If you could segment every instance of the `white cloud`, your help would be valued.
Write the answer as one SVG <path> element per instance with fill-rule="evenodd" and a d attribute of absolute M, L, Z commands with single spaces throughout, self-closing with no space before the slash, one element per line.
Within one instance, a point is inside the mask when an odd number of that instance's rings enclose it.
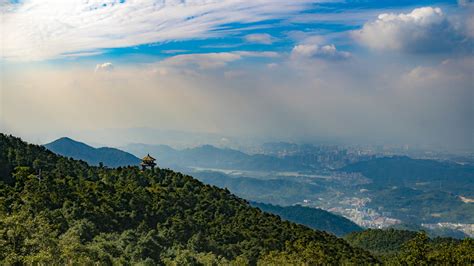
<path fill-rule="evenodd" d="M 253 43 L 264 44 L 268 45 L 272 44 L 275 40 L 275 38 L 269 34 L 264 33 L 262 34 L 250 34 L 245 36 L 245 40 L 248 42 Z"/>
<path fill-rule="evenodd" d="M 399 14 L 389 13 L 380 14 L 376 20 L 365 24 L 361 30 L 353 33 L 355 38 L 362 44 L 376 50 L 390 50 L 413 53 L 426 52 L 436 52 L 461 50 L 473 43 L 465 35 L 458 25 L 454 25 L 446 16 L 440 8 L 426 7 L 414 9 L 411 13 L 402 13 Z"/>
<path fill-rule="evenodd" d="M 114 65 L 112 63 L 108 62 L 100 64 L 98 64 L 96 65 L 95 72 L 109 72 L 113 70 L 114 69 Z"/>
<path fill-rule="evenodd" d="M 223 67 L 230 63 L 241 59 L 244 57 L 251 57 L 274 58 L 279 56 L 276 52 L 265 52 L 243 51 L 235 51 L 233 52 L 205 53 L 199 54 L 185 54 L 173 56 L 158 62 L 158 66 L 161 68 L 166 67 L 166 68 L 191 67 L 197 67 L 200 69 L 214 69 Z"/>
<path fill-rule="evenodd" d="M 236 0 L 209 0 L 205 1 L 199 0 L 177 1 L 129 0 L 125 1 L 115 0 L 87 1 L 73 0 L 69 1 L 49 0 L 29 0 L 15 4 L 14 8 L 10 5 L 2 9 L 2 22 L 0 26 L 2 45 L 0 57 L 12 60 L 42 60 L 86 53 L 95 53 L 107 48 L 128 47 L 142 44 L 199 38 L 218 37 L 227 32 L 229 28 L 223 26 L 232 23 L 253 23 L 273 19 L 283 19 L 301 12 L 311 0 L 290 1 L 278 0 L 260 0 L 256 1 Z"/>
<path fill-rule="evenodd" d="M 309 58 L 333 59 L 346 59 L 350 57 L 350 53 L 342 51 L 338 51 L 334 44 L 320 46 L 316 44 L 300 44 L 295 46 L 292 50 L 291 55 L 292 59 Z"/>

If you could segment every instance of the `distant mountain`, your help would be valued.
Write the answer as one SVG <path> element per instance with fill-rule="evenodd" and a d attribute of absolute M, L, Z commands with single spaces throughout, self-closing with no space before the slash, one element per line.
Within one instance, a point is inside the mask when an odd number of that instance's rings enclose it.
<path fill-rule="evenodd" d="M 102 162 L 105 166 L 114 167 L 133 165 L 138 165 L 141 160 L 130 153 L 114 148 L 103 147 L 101 148 L 95 148 L 81 142 L 76 141 L 70 138 L 64 137 L 43 146 L 60 155 L 73 158 L 78 160 L 82 160 L 92 165 L 98 165 Z"/>
<path fill-rule="evenodd" d="M 291 161 L 267 155 L 250 155 L 237 150 L 225 148 L 220 148 L 210 145 L 204 145 L 199 147 L 180 150 L 176 150 L 168 146 L 164 145 L 131 144 L 122 148 L 138 157 L 148 153 L 157 159 L 159 164 L 168 167 L 194 167 L 247 170 L 264 171 L 299 171 L 312 169 L 311 166 L 298 162 Z"/>
<path fill-rule="evenodd" d="M 274 205 L 261 203 L 251 202 L 251 206 L 257 207 L 264 211 L 278 215 L 283 219 L 310 227 L 314 229 L 320 230 L 332 233 L 338 236 L 342 236 L 354 232 L 362 231 L 363 229 L 359 226 L 348 219 L 343 217 L 321 209 L 306 207 L 299 205 L 289 206 L 285 207 Z"/>

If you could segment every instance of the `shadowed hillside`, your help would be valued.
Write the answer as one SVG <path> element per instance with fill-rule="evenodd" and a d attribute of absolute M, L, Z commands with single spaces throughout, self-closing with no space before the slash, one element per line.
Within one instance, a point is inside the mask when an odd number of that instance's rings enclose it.
<path fill-rule="evenodd" d="M 301 206 L 302 205 L 288 206 L 284 207 L 268 204 L 252 202 L 251 205 L 259 208 L 264 211 L 278 215 L 283 219 L 308 226 L 314 229 L 321 230 L 332 233 L 338 236 L 342 236 L 352 232 L 362 231 L 361 227 L 349 220 L 341 216 L 333 214 L 327 211 L 320 209 Z"/>

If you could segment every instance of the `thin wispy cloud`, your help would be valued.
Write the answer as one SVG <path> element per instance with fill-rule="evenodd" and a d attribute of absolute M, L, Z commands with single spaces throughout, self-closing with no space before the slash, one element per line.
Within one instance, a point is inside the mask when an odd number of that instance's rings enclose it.
<path fill-rule="evenodd" d="M 196 67 L 200 69 L 213 69 L 220 68 L 226 66 L 230 63 L 240 60 L 246 57 L 275 58 L 279 56 L 277 52 L 260 52 L 238 51 L 231 52 L 210 53 L 194 54 L 185 54 L 173 56 L 156 63 L 157 66 L 162 69 L 165 68 L 173 68 L 192 67 Z"/>
<path fill-rule="evenodd" d="M 218 37 L 223 32 L 229 29 L 227 25 L 232 23 L 245 24 L 277 19 L 283 19 L 296 14 L 301 11 L 310 3 L 316 1 L 305 0 L 293 1 L 273 0 L 245 1 L 241 0 L 211 1 L 159 1 L 131 0 L 83 1 L 31 0 L 3 8 L 2 22 L 1 26 L 2 38 L 1 57 L 13 60 L 41 60 L 62 57 L 72 54 L 78 55 L 82 52 L 92 52 L 107 48 L 128 47 L 148 43 Z"/>

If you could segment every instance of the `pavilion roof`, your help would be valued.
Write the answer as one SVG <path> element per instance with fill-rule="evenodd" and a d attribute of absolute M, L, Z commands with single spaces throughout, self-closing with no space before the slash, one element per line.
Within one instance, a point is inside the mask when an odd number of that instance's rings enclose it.
<path fill-rule="evenodd" d="M 148 154 L 147 153 L 147 157 L 146 155 L 142 160 L 142 161 L 147 162 L 152 162 L 156 160 L 156 159 L 152 157 Z"/>

